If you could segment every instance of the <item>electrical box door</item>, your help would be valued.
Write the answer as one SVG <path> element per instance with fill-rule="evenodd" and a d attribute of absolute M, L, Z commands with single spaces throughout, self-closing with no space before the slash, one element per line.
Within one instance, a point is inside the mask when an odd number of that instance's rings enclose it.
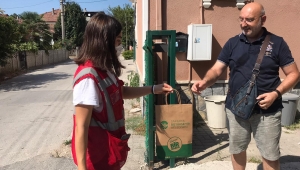
<path fill-rule="evenodd" d="M 194 61 L 211 60 L 212 44 L 212 24 L 190 24 L 192 25 L 188 25 L 188 35 L 189 33 L 188 41 L 188 45 L 187 60 Z"/>

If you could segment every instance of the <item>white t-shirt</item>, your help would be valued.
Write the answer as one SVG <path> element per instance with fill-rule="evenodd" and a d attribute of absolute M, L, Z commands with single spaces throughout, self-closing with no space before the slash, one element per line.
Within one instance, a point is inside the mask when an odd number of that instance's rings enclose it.
<path fill-rule="evenodd" d="M 97 111 L 101 111 L 103 109 L 102 98 L 100 94 L 99 96 L 99 90 L 96 83 L 95 83 L 93 79 L 89 78 L 82 79 L 79 83 L 74 86 L 73 91 L 73 105 L 75 106 L 79 104 L 88 105 L 92 105 Z M 117 84 L 117 80 L 116 78 L 111 72 L 107 71 L 108 76 L 112 79 L 115 84 Z"/>

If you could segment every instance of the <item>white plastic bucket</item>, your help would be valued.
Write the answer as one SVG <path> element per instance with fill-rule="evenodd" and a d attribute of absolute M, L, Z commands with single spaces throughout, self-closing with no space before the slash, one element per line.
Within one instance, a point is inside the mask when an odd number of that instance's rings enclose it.
<path fill-rule="evenodd" d="M 208 96 L 204 97 L 205 102 L 206 104 L 207 118 L 208 122 L 208 126 L 212 128 L 226 128 L 227 124 L 226 122 L 225 103 L 226 96 L 224 95 L 211 95 L 213 96 Z"/>

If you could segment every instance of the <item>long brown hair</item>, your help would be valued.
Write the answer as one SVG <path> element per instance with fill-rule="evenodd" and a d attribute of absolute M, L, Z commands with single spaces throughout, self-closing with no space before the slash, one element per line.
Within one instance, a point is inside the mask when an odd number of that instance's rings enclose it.
<path fill-rule="evenodd" d="M 97 13 L 91 18 L 86 27 L 85 30 L 83 43 L 80 49 L 78 58 L 74 60 L 78 65 L 83 64 L 88 60 L 92 61 L 93 66 L 102 70 L 109 70 L 114 71 L 117 76 L 120 76 L 122 68 L 125 68 L 120 62 L 117 55 L 116 56 L 115 43 L 116 37 L 121 33 L 122 27 L 119 21 L 112 17 L 101 13 Z"/>

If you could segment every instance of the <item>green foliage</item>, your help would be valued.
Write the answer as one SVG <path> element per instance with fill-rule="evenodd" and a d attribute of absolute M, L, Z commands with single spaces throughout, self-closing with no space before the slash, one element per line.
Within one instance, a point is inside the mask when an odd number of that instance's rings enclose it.
<path fill-rule="evenodd" d="M 126 50 L 128 51 L 124 51 L 122 54 L 123 57 L 127 60 L 133 59 L 134 51 L 132 50 Z"/>
<path fill-rule="evenodd" d="M 139 75 L 137 73 L 133 72 L 131 72 L 127 77 L 129 81 L 129 85 L 128 83 L 124 84 L 127 86 L 134 87 L 139 87 Z"/>
<path fill-rule="evenodd" d="M 251 157 L 248 161 L 248 162 L 253 163 L 257 163 L 258 164 L 262 163 L 261 159 L 255 157 Z"/>
<path fill-rule="evenodd" d="M 20 16 L 20 17 L 23 21 L 21 24 L 21 29 L 23 33 L 23 36 L 21 41 L 22 45 L 26 49 L 30 51 L 36 51 L 38 46 L 38 50 L 46 50 L 46 51 L 52 48 L 50 44 L 52 37 L 51 33 L 50 33 L 48 24 L 46 24 L 46 22 L 42 20 L 42 16 L 35 12 L 23 12 Z"/>
<path fill-rule="evenodd" d="M 18 47 L 18 51 L 28 51 L 36 53 L 39 49 L 38 44 L 37 44 L 33 41 L 28 42 L 20 43 Z"/>
<path fill-rule="evenodd" d="M 72 51 L 70 50 L 75 49 L 75 44 L 72 44 L 74 43 L 70 40 L 66 39 L 64 40 L 60 40 L 56 41 L 53 47 L 55 49 L 65 48 L 69 51 Z"/>
<path fill-rule="evenodd" d="M 70 138 L 69 140 L 65 140 L 64 143 L 65 146 L 69 145 L 73 142 L 72 141 Z"/>
<path fill-rule="evenodd" d="M 125 86 L 135 87 L 139 87 L 140 79 L 139 81 L 139 76 L 137 73 L 133 72 L 132 72 L 127 76 L 129 83 L 130 84 L 126 83 L 125 82 Z M 135 99 L 139 102 L 140 100 L 139 98 Z"/>
<path fill-rule="evenodd" d="M 14 18 L 10 17 L 4 17 L 0 16 L 0 40 L 0 66 L 5 66 L 5 65 L 7 61 L 6 61 L 9 57 L 9 56 L 17 51 L 17 44 L 19 43 L 21 36 L 20 32 L 19 31 L 19 27 L 17 22 Z"/>
<path fill-rule="evenodd" d="M 19 15 L 15 13 L 14 13 L 8 17 L 13 17 L 14 19 L 18 19 L 19 17 Z"/>
<path fill-rule="evenodd" d="M 72 47 L 81 46 L 81 45 L 83 41 L 83 37 L 85 29 L 87 23 L 85 17 L 82 12 L 81 8 L 77 3 L 69 1 L 70 2 L 66 2 L 65 7 L 65 14 L 64 18 L 65 28 L 65 39 L 67 39 L 68 43 L 68 47 Z M 55 40 L 60 40 L 61 42 L 62 36 L 61 20 L 61 16 L 60 15 L 54 27 L 55 32 L 54 37 Z"/>
<path fill-rule="evenodd" d="M 17 51 L 27 51 L 36 52 L 39 50 L 44 50 L 46 51 L 52 48 L 50 44 L 52 37 L 51 33 L 50 33 L 48 24 L 42 20 L 42 16 L 35 12 L 24 12 L 20 15 L 14 14 L 8 17 L 0 17 L 0 58 L 0 65 L 3 66 L 6 64 L 6 61 L 9 56 Z M 22 19 L 22 22 L 18 22 L 17 18 Z"/>
<path fill-rule="evenodd" d="M 125 4 L 122 9 L 120 6 L 114 7 L 109 7 L 108 10 L 108 14 L 112 16 L 118 20 L 121 24 L 123 28 L 122 33 L 122 43 L 126 50 L 127 50 L 129 45 L 134 41 L 134 35 L 133 37 L 134 29 L 134 14 L 135 14 L 134 10 L 129 4 Z M 126 42 L 127 39 L 127 44 Z"/>

